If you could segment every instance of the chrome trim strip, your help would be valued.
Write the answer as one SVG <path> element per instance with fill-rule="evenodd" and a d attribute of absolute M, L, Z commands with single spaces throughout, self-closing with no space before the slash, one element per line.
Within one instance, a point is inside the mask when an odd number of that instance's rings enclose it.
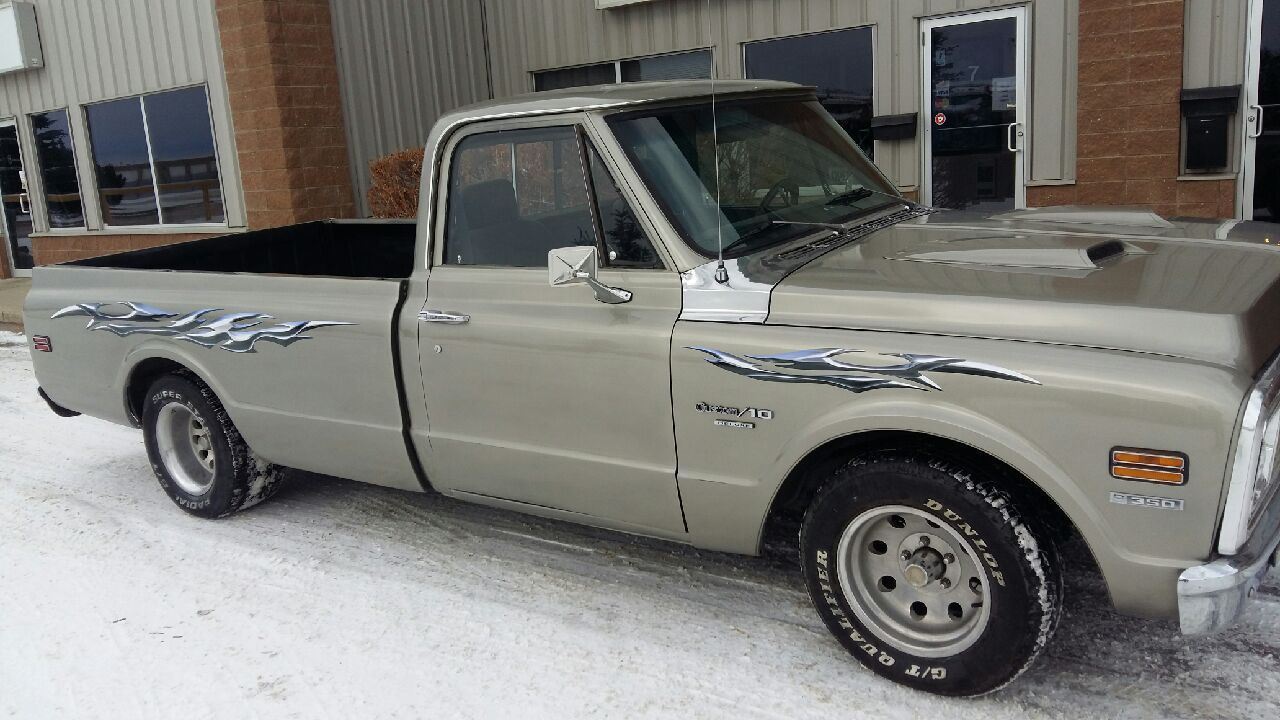
<path fill-rule="evenodd" d="M 138 302 L 124 301 L 108 303 L 83 303 L 62 308 L 53 314 L 50 319 L 79 316 L 90 318 L 85 329 L 106 331 L 120 337 L 141 334 L 169 337 L 190 342 L 207 348 L 216 347 L 234 353 L 253 353 L 259 341 L 285 346 L 311 337 L 302 333 L 324 327 L 351 325 L 356 323 L 333 321 L 289 321 L 263 326 L 263 321 L 276 319 L 266 314 L 251 312 L 228 313 L 211 317 L 212 313 L 222 312 L 220 308 L 206 308 L 182 315 Z M 125 311 L 112 313 L 103 308 L 120 307 Z"/>

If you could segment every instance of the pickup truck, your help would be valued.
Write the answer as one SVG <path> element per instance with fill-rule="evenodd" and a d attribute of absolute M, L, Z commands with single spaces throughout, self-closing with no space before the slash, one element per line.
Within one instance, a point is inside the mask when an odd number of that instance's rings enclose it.
<path fill-rule="evenodd" d="M 1280 227 L 1246 222 L 1174 221 L 1134 209 L 1041 208 L 984 215 L 928 209 L 902 196 L 819 104 L 811 88 L 772 82 L 635 83 L 541 93 L 463 108 L 440 119 L 426 143 L 418 222 L 326 221 L 224 236 L 35 269 L 24 317 L 41 392 L 53 410 L 141 427 L 158 484 L 187 513 L 220 518 L 271 496 L 285 467 L 450 497 L 733 553 L 758 554 L 768 538 L 792 536 L 816 613 L 852 656 L 881 676 L 934 694 L 977 695 L 1005 687 L 1043 651 L 1062 613 L 1064 550 L 1096 564 L 1119 613 L 1176 620 L 1188 636 L 1230 627 L 1275 560 L 1280 528 L 1277 438 L 1280 433 Z"/>

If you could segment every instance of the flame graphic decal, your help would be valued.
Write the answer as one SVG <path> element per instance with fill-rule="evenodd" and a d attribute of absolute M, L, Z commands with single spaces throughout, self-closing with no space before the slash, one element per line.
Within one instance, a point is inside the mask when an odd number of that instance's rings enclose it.
<path fill-rule="evenodd" d="M 171 337 L 207 347 L 216 347 L 233 353 L 253 353 L 258 343 L 265 342 L 285 346 L 311 337 L 303 334 L 322 327 L 351 325 L 355 323 L 332 321 L 292 321 L 265 323 L 276 320 L 273 316 L 251 312 L 224 313 L 221 308 L 206 308 L 183 315 L 135 302 L 115 302 L 111 303 L 83 303 L 62 308 L 52 315 L 51 319 L 80 316 L 89 318 L 87 330 L 104 330 L 121 337 L 138 334 Z"/>
<path fill-rule="evenodd" d="M 769 355 L 753 355 L 742 357 L 710 348 L 692 346 L 685 348 L 708 354 L 706 361 L 729 372 L 762 381 L 803 384 L 826 384 L 857 393 L 871 390 L 893 388 L 932 391 L 943 389 L 925 372 L 965 374 L 1038 385 L 1039 381 L 1020 373 L 998 366 L 951 357 L 897 353 L 888 353 L 883 355 L 901 360 L 899 364 L 879 365 L 854 364 L 841 361 L 838 357 L 864 351 L 838 348 L 820 348 Z M 819 372 L 814 374 L 793 372 L 810 370 Z"/>

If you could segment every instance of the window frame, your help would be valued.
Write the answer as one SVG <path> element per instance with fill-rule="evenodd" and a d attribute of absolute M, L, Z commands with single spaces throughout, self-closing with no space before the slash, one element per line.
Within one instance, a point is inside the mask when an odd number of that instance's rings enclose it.
<path fill-rule="evenodd" d="M 79 106 L 81 120 L 86 128 L 88 157 L 93 162 L 92 185 L 100 223 L 102 229 L 118 233 L 139 231 L 144 232 L 160 230 L 169 231 L 176 229 L 198 231 L 207 229 L 218 230 L 226 229 L 231 226 L 226 200 L 227 186 L 213 113 L 208 83 L 195 83 L 161 90 L 94 101 Z M 213 154 L 217 167 L 218 184 L 223 206 L 223 222 L 175 223 L 165 223 L 155 163 L 155 158 L 147 115 L 145 98 L 195 88 L 203 88 Z M 156 204 L 158 223 L 127 225 L 110 224 L 108 214 L 101 212 L 101 196 L 97 175 L 97 163 L 94 153 L 93 135 L 89 119 L 89 108 L 94 106 L 135 99 L 139 104 L 143 122 L 143 130 L 147 146 L 147 153 L 152 181 L 152 191 Z"/>
<path fill-rule="evenodd" d="M 89 228 L 88 204 L 79 161 L 79 145 L 75 135 L 75 121 L 73 123 L 72 106 L 63 106 L 27 113 L 26 120 L 34 155 L 34 165 L 37 170 L 38 194 L 43 211 L 46 229 L 42 232 L 53 234 L 61 233 L 72 234 L 81 234 Z M 75 174 L 81 205 L 82 224 L 76 226 L 54 227 L 51 221 L 47 186 L 44 176 L 45 168 L 41 160 L 33 122 L 34 116 L 52 113 L 60 111 L 64 113 L 67 125 L 67 135 L 71 142 L 72 167 Z M 95 186 L 94 194 L 96 199 L 97 194 Z M 32 188 L 29 181 L 27 187 Z"/>
<path fill-rule="evenodd" d="M 527 267 L 504 265 L 459 264 L 446 261 L 446 240 L 450 207 L 453 202 L 451 180 L 458 147 L 467 138 L 477 135 L 509 131 L 549 129 L 561 127 L 572 129 L 578 135 L 578 155 L 586 188 L 600 270 L 610 272 L 649 272 L 670 270 L 672 264 L 663 243 L 655 240 L 653 224 L 637 203 L 629 184 L 621 175 L 618 168 L 589 115 L 580 111 L 546 115 L 533 115 L 473 121 L 458 129 L 444 141 L 445 145 L 433 174 L 433 184 L 439 189 L 432 201 L 431 245 L 427 260 L 429 272 L 446 268 L 472 268 L 485 270 L 530 271 L 546 273 L 546 267 Z M 655 267 L 609 266 L 599 219 L 598 199 L 592 182 L 586 153 L 588 148 L 594 148 L 612 179 L 640 225 L 657 258 Z"/>

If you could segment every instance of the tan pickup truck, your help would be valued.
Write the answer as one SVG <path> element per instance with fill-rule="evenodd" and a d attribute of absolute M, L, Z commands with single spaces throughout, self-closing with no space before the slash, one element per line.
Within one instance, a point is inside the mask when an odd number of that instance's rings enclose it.
<path fill-rule="evenodd" d="M 221 517 L 271 496 L 285 466 L 452 497 L 735 553 L 756 554 L 770 533 L 796 533 L 808 594 L 837 641 L 872 671 L 915 688 L 953 696 L 986 693 L 1011 682 L 1047 645 L 1062 611 L 1060 547 L 1088 548 L 1120 613 L 1178 619 L 1188 635 L 1220 630 L 1232 624 L 1274 559 L 1280 534 L 1276 447 L 1280 428 L 1280 252 L 1276 225 L 1169 221 L 1141 211 L 1050 208 L 983 216 L 925 208 L 903 198 L 804 88 L 783 83 L 725 82 L 696 82 L 580 88 L 497 101 L 456 111 L 439 121 L 427 144 L 418 222 L 323 222 L 238 234 L 36 269 L 25 311 L 37 376 L 52 410 L 140 426 L 159 485 L 188 513 Z"/>

